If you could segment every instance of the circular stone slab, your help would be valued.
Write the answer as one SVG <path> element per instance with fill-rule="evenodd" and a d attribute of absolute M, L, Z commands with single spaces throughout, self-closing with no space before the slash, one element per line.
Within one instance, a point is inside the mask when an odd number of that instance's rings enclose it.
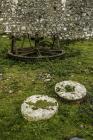
<path fill-rule="evenodd" d="M 86 95 L 86 89 L 82 84 L 72 81 L 63 81 L 61 82 L 56 84 L 55 87 L 55 91 L 58 95 L 64 99 L 66 99 L 70 101 L 73 101 L 83 99 Z"/>
<path fill-rule="evenodd" d="M 35 121 L 48 119 L 52 117 L 58 110 L 58 105 L 57 101 L 53 98 L 43 95 L 34 95 L 30 97 L 29 97 L 25 100 L 21 106 L 21 111 L 24 118 L 29 121 Z"/>

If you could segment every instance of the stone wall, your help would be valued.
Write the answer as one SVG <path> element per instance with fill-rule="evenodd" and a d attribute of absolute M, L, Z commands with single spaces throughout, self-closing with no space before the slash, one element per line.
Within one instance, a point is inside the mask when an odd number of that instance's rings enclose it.
<path fill-rule="evenodd" d="M 89 38 L 93 36 L 93 0 L 19 0 L 19 1 L 16 5 L 15 11 L 13 11 L 15 14 L 15 18 L 13 14 L 12 19 L 11 16 L 11 12 L 10 15 L 10 19 L 8 14 L 7 22 L 11 23 L 11 27 L 12 31 L 19 33 L 25 32 L 29 32 L 30 34 L 34 36 L 37 32 L 41 36 L 51 36 L 51 34 L 55 34 L 59 35 L 60 39 L 72 39 L 85 38 Z M 17 25 L 15 26 L 14 27 L 14 22 Z"/>
<path fill-rule="evenodd" d="M 91 0 L 67 0 L 66 5 L 66 13 L 65 20 L 64 24 L 67 30 L 66 29 L 66 33 L 65 37 L 76 39 L 77 38 L 88 38 L 93 36 L 93 1 Z"/>

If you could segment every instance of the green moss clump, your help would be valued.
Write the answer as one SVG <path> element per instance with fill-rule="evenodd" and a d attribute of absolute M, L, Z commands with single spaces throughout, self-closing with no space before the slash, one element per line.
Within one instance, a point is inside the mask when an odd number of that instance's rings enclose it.
<path fill-rule="evenodd" d="M 69 85 L 65 86 L 66 93 L 67 92 L 74 92 L 75 88 L 74 86 L 70 86 Z"/>
<path fill-rule="evenodd" d="M 36 110 L 40 108 L 44 109 L 48 109 L 50 105 L 51 106 L 55 106 L 57 103 L 47 102 L 45 99 L 44 101 L 40 100 L 35 103 L 29 102 L 28 103 L 29 105 L 34 107 L 32 108 L 35 110 Z"/>
<path fill-rule="evenodd" d="M 57 92 L 60 92 L 61 89 L 58 87 L 56 89 Z"/>

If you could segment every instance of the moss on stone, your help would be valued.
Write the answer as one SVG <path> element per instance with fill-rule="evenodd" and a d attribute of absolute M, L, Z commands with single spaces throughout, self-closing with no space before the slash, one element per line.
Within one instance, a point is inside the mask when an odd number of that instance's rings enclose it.
<path fill-rule="evenodd" d="M 68 85 L 66 86 L 65 87 L 66 92 L 73 92 L 74 94 L 75 88 L 76 87 Z"/>
<path fill-rule="evenodd" d="M 61 89 L 58 87 L 56 89 L 57 92 L 60 92 Z"/>
<path fill-rule="evenodd" d="M 46 100 L 42 101 L 44 100 L 40 100 L 35 103 L 29 102 L 27 104 L 34 107 L 32 108 L 35 110 L 36 110 L 40 108 L 44 109 L 48 109 L 50 107 L 48 106 L 53 106 L 57 105 L 56 101 L 55 103 L 51 102 L 47 102 Z"/>

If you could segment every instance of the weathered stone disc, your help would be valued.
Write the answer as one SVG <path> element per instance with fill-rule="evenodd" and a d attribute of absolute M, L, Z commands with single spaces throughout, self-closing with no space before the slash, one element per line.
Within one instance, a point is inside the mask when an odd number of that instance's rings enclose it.
<path fill-rule="evenodd" d="M 53 98 L 43 95 L 34 95 L 29 97 L 23 102 L 23 104 L 21 106 L 21 111 L 24 118 L 29 121 L 35 121 L 48 119 L 52 117 L 58 110 L 58 105 L 57 101 Z"/>
<path fill-rule="evenodd" d="M 76 137 L 74 137 L 69 140 L 86 140 L 81 138 Z"/>
<path fill-rule="evenodd" d="M 55 91 L 61 98 L 72 101 L 79 100 L 83 99 L 86 95 L 86 87 L 85 89 L 84 85 L 81 84 L 74 81 L 63 81 L 61 82 L 56 84 L 55 87 Z"/>

